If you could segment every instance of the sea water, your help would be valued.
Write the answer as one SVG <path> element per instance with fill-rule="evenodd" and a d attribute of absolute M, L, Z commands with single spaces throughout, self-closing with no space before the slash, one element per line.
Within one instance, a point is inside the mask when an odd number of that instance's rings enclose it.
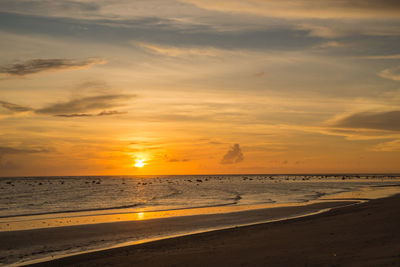
<path fill-rule="evenodd" d="M 206 175 L 197 176 L 186 175 L 182 176 L 143 176 L 139 177 L 119 176 L 64 177 L 60 176 L 50 177 L 6 177 L 0 178 L 0 218 L 19 217 L 62 213 L 66 216 L 80 212 L 88 212 L 92 214 L 110 214 L 124 210 L 131 212 L 158 211 L 186 209 L 194 209 L 208 207 L 250 205 L 270 203 L 301 203 L 316 200 L 322 196 L 326 198 L 337 193 L 354 191 L 359 189 L 379 186 L 400 185 L 400 176 L 396 175 Z"/>

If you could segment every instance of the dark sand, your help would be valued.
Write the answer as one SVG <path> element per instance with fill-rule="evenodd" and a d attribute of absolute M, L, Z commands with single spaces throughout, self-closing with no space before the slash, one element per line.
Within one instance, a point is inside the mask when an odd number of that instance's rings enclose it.
<path fill-rule="evenodd" d="M 189 233 L 200 230 L 228 228 L 234 225 L 242 225 L 279 219 L 291 216 L 313 213 L 323 209 L 347 205 L 352 202 L 335 201 L 296 206 L 251 210 L 219 214 L 188 216 L 132 221 L 94 224 L 18 231 L 12 231 L 0 232 L 0 265 L 29 260 L 42 259 L 49 256 L 70 254 L 77 251 L 84 251 L 101 248 L 108 247 L 128 241 L 141 241 L 151 238 L 160 238 L 182 234 Z"/>
<path fill-rule="evenodd" d="M 143 244 L 75 256 L 39 264 L 37 266 L 64 266 L 68 265 L 81 266 L 400 266 L 400 195 L 388 198 L 375 200 L 358 205 L 335 209 L 325 213 L 302 218 L 204 233 L 152 242 Z"/>

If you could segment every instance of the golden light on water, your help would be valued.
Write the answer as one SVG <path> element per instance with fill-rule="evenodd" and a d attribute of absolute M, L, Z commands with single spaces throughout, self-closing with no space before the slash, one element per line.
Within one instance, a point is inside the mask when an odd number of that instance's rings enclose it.
<path fill-rule="evenodd" d="M 143 212 L 139 212 L 138 214 L 137 212 L 137 219 L 140 220 L 144 219 L 144 213 Z"/>

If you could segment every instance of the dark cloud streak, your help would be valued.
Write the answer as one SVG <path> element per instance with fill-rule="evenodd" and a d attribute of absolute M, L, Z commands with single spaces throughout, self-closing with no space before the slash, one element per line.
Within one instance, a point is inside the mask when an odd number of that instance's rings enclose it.
<path fill-rule="evenodd" d="M 110 110 L 112 111 L 103 111 L 97 114 L 97 116 L 103 116 L 118 115 L 126 114 L 128 112 L 124 112 L 115 110 Z"/>
<path fill-rule="evenodd" d="M 383 130 L 400 131 L 400 110 L 393 110 L 395 111 L 381 112 L 363 112 L 350 115 L 346 117 L 342 118 L 335 122 L 334 122 L 333 126 L 339 127 L 350 128 L 375 129 L 379 130 Z"/>
<path fill-rule="evenodd" d="M 59 117 L 64 117 L 68 118 L 73 117 L 90 117 L 95 115 L 89 114 L 81 113 L 83 114 L 58 114 L 54 116 Z"/>
<path fill-rule="evenodd" d="M 36 110 L 36 113 L 42 114 L 57 115 L 62 115 L 67 114 L 74 115 L 83 115 L 87 112 L 106 109 L 113 108 L 120 105 L 122 101 L 126 101 L 136 96 L 135 95 L 119 94 L 114 94 L 110 95 L 104 95 L 87 97 L 76 99 L 71 100 L 67 102 L 59 103 L 54 104 L 47 107 Z M 98 114 L 99 116 L 108 115 L 121 114 L 120 112 L 114 111 L 103 111 Z"/>
<path fill-rule="evenodd" d="M 95 114 L 80 113 L 72 114 L 58 114 L 54 116 L 59 117 L 64 117 L 68 118 L 75 117 L 88 117 L 103 116 L 120 115 L 125 114 L 128 112 L 124 112 L 113 110 L 111 111 L 103 111 L 99 113 Z"/>
<path fill-rule="evenodd" d="M 61 1 L 47 0 L 34 0 L 36 1 L 28 0 L 17 0 L 19 1 L 11 0 L 2 0 L 2 4 L 0 10 L 9 12 L 22 13 L 43 13 L 43 10 L 47 10 L 46 15 L 51 15 L 54 11 L 61 10 L 65 11 L 82 12 L 93 12 L 99 10 L 99 6 L 94 3 L 88 3 L 77 1 L 65 0 Z"/>
<path fill-rule="evenodd" d="M 22 112 L 31 111 L 32 109 L 28 107 L 26 107 L 11 103 L 4 101 L 0 101 L 0 105 L 4 108 L 11 111 L 16 112 Z"/>
<path fill-rule="evenodd" d="M 70 69 L 85 68 L 90 66 L 94 64 L 103 64 L 104 62 L 103 60 L 94 58 L 90 58 L 82 61 L 80 61 L 69 59 L 33 59 L 25 61 L 21 63 L 16 63 L 0 67 L 0 74 L 4 74 L 14 76 L 24 76 L 41 72 L 50 71 L 60 70 L 65 69 Z"/>
<path fill-rule="evenodd" d="M 12 147 L 0 146 L 0 155 L 11 154 L 17 154 L 36 153 L 42 153 L 49 152 L 49 150 L 48 149 L 40 148 L 32 148 L 28 149 L 24 148 L 16 148 Z"/>
<path fill-rule="evenodd" d="M 56 103 L 40 109 L 35 109 L 0 100 L 0 106 L 15 113 L 19 113 L 29 111 L 31 111 L 37 114 L 50 115 L 58 117 L 64 117 L 68 118 L 73 117 L 82 117 L 105 116 L 119 115 L 126 114 L 127 112 L 115 110 L 106 110 L 124 105 L 123 102 L 135 97 L 135 95 L 123 94 L 112 94 L 110 95 L 103 95 L 86 97 L 74 99 L 66 102 Z"/>

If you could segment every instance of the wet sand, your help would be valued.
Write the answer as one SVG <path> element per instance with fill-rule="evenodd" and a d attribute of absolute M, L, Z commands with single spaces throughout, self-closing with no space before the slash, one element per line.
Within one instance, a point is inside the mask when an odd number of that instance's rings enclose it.
<path fill-rule="evenodd" d="M 219 214 L 174 217 L 145 220 L 94 224 L 37 229 L 18 231 L 10 231 L 0 232 L 0 265 L 46 258 L 52 259 L 77 252 L 85 252 L 92 250 L 112 247 L 114 245 L 127 245 L 123 242 L 133 243 L 144 242 L 154 239 L 158 239 L 201 231 L 216 229 L 229 228 L 233 226 L 244 225 L 297 216 L 318 212 L 323 209 L 352 204 L 356 202 L 335 201 L 285 207 L 251 210 Z"/>
<path fill-rule="evenodd" d="M 392 197 L 374 200 L 361 204 L 335 209 L 324 213 L 301 218 L 262 224 L 215 231 L 168 239 L 142 244 L 79 255 L 38 264 L 38 266 L 174 266 L 400 266 L 400 195 Z"/>

